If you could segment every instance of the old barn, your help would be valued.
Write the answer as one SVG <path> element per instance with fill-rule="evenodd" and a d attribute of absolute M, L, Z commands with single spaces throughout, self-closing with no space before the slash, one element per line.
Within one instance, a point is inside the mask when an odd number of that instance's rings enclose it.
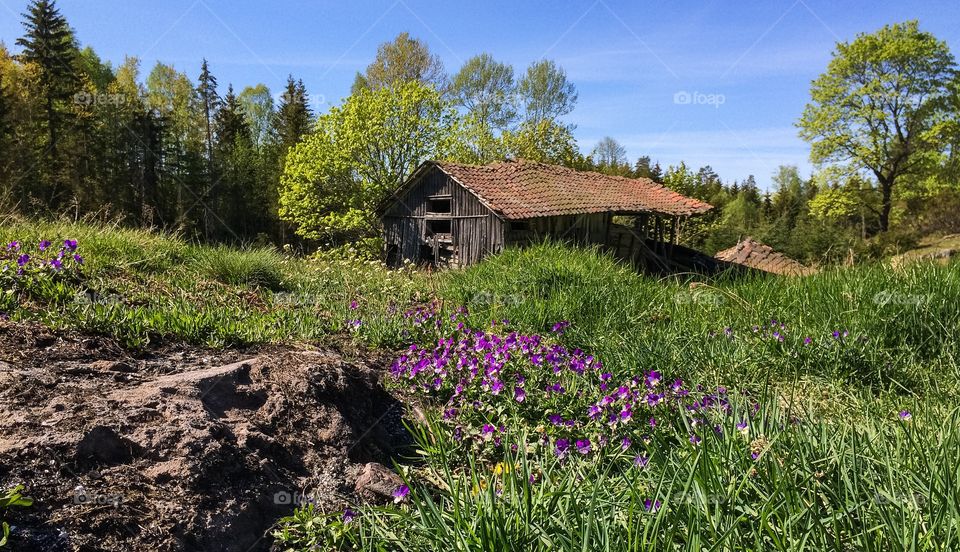
<path fill-rule="evenodd" d="M 385 253 L 388 264 L 396 265 L 404 261 L 441 266 L 464 266 L 472 264 L 511 245 L 525 244 L 545 237 L 585 244 L 597 244 L 634 263 L 645 264 L 653 258 L 671 255 L 686 219 L 706 213 L 712 205 L 684 196 L 650 180 L 612 176 L 535 162 L 518 160 L 480 166 L 431 161 L 421 164 L 395 194 L 380 209 L 385 235 Z"/>

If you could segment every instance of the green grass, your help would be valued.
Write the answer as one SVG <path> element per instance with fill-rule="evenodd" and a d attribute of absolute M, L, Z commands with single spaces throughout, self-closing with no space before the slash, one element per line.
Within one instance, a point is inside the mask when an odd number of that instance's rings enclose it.
<path fill-rule="evenodd" d="M 376 263 L 295 258 L 269 249 L 241 250 L 200 246 L 155 233 L 81 224 L 18 222 L 0 226 L 0 241 L 77 238 L 86 261 L 81 279 L 33 285 L 28 294 L 2 295 L 0 309 L 12 317 L 114 336 L 132 348 L 172 339 L 217 346 L 269 342 L 323 342 L 348 336 L 363 345 L 399 350 L 412 343 L 426 344 L 452 327 L 449 315 L 464 304 L 470 313 L 457 318 L 473 328 L 489 328 L 491 321 L 509 319 L 511 329 L 524 333 L 547 333 L 556 321 L 572 322 L 561 343 L 594 354 L 618 377 L 653 370 L 710 388 L 721 384 L 762 397 L 757 432 L 774 445 L 757 463 L 743 453 L 749 442 L 705 438 L 701 448 L 676 447 L 677 436 L 664 442 L 655 469 L 637 472 L 613 452 L 591 461 L 557 463 L 549 449 L 517 455 L 506 445 L 524 446 L 539 435 L 531 414 L 511 419 L 511 433 L 499 455 L 462 450 L 437 428 L 414 425 L 423 453 L 407 469 L 415 499 L 403 507 L 365 508 L 348 528 L 335 515 L 303 509 L 280 530 L 292 549 L 312 544 L 374 550 L 623 549 L 756 550 L 947 550 L 957 547 L 960 494 L 960 420 L 954 408 L 960 382 L 960 264 L 915 263 L 894 269 L 883 263 L 826 271 L 807 278 L 756 277 L 707 281 L 693 276 L 659 279 L 636 274 L 605 255 L 550 243 L 506 252 L 468 269 L 435 273 L 385 269 Z M 500 493 L 473 490 L 496 479 L 491 471 L 498 461 L 522 466 L 498 477 Z M 421 323 L 403 313 L 432 303 L 439 314 Z M 895 413 L 904 407 L 914 412 L 912 423 L 897 422 Z M 643 507 L 647 498 L 667 505 L 653 514 Z M 540 486 L 525 483 L 531 472 L 543 477 Z M 433 413 L 431 397 L 413 393 Z"/>

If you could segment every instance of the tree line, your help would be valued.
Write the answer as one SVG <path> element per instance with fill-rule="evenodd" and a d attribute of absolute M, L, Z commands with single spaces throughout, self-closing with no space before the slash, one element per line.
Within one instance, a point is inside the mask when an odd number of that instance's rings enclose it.
<path fill-rule="evenodd" d="M 203 60 L 194 77 L 160 62 L 144 77 L 136 57 L 115 68 L 79 43 L 52 0 L 33 0 L 25 14 L 16 56 L 0 46 L 0 207 L 30 215 L 101 213 L 130 225 L 159 227 L 201 240 L 287 244 L 299 240 L 330 247 L 350 245 L 378 251 L 379 228 L 375 209 L 422 160 L 435 159 L 481 164 L 513 156 L 623 176 L 649 178 L 718 207 L 707 217 L 684 227 L 684 243 L 713 252 L 750 235 L 803 260 L 840 258 L 851 253 L 878 253 L 927 233 L 960 231 L 956 210 L 960 207 L 960 78 L 948 46 L 909 21 L 839 44 L 827 71 L 812 84 L 811 101 L 797 123 L 801 136 L 810 142 L 816 172 L 803 179 L 795 167 L 782 166 L 772 178 L 773 188 L 761 193 L 752 175 L 743 182 L 724 181 L 708 165 L 694 172 L 683 163 L 665 168 L 647 156 L 628 162 L 625 149 L 612 137 L 603 138 L 588 154 L 582 153 L 565 118 L 576 108 L 577 90 L 557 63 L 540 59 L 519 72 L 485 52 L 471 58 L 451 75 L 425 43 L 405 33 L 380 46 L 374 59 L 355 79 L 349 96 L 322 114 L 313 115 L 304 82 L 290 77 L 278 102 L 263 83 L 236 90 L 218 83 L 212 68 Z"/>

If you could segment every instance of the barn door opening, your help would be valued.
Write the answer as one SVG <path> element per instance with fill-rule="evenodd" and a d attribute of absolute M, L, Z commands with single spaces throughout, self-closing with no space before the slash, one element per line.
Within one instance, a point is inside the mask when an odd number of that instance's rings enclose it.
<path fill-rule="evenodd" d="M 428 197 L 424 229 L 424 245 L 422 253 L 423 260 L 438 266 L 446 266 L 451 264 L 455 257 L 455 250 L 453 236 L 452 203 L 452 197 L 448 195 Z"/>

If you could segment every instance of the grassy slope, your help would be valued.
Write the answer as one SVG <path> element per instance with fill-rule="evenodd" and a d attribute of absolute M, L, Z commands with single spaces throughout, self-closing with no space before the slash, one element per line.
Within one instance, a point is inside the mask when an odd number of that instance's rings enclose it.
<path fill-rule="evenodd" d="M 793 453 L 758 481 L 747 475 L 733 492 L 722 481 L 730 467 L 744 462 L 740 448 L 704 448 L 704 455 L 663 457 L 672 483 L 655 491 L 665 498 L 693 492 L 724 493 L 729 503 L 767 509 L 769 514 L 748 523 L 735 511 L 713 505 L 663 509 L 649 535 L 622 536 L 618 509 L 643 508 L 640 496 L 617 494 L 605 474 L 572 472 L 556 465 L 557 490 L 574 498 L 589 490 L 600 502 L 596 510 L 569 509 L 554 512 L 555 500 L 529 501 L 518 495 L 514 510 L 548 508 L 524 513 L 544 522 L 543 532 L 598 546 L 656 548 L 658 542 L 696 537 L 712 543 L 728 538 L 744 547 L 792 549 L 808 533 L 821 545 L 834 534 L 851 538 L 860 515 L 884 528 L 855 537 L 858 545 L 887 550 L 892 539 L 908 543 L 922 530 L 929 545 L 947 533 L 959 497 L 948 496 L 957 476 L 954 454 L 960 434 L 936 432 L 960 390 L 960 270 L 954 265 L 914 265 L 896 270 L 880 265 L 829 271 L 807 278 L 763 277 L 698 285 L 637 275 L 602 255 L 549 244 L 506 253 L 467 270 L 442 272 L 387 271 L 374 264 L 352 261 L 310 261 L 285 257 L 269 250 L 240 251 L 196 246 L 152 233 L 78 225 L 22 223 L 0 227 L 0 241 L 76 238 L 87 261 L 83 285 L 51 288 L 18 306 L 6 295 L 0 308 L 18 318 L 112 334 L 135 347 L 170 337 L 218 346 L 259 341 L 318 341 L 350 331 L 358 341 L 374 346 L 399 347 L 416 338 L 401 313 L 413 306 L 438 298 L 445 312 L 467 304 L 470 324 L 479 327 L 507 318 L 514 329 L 542 333 L 559 319 L 573 322 L 563 342 L 596 354 L 617 377 L 653 369 L 694 382 L 760 389 L 772 384 L 782 400 L 801 403 L 817 422 L 783 438 Z M 428 510 L 407 518 L 386 518 L 387 524 L 367 526 L 374 532 L 397 523 L 398 532 L 435 534 L 420 541 L 427 550 L 464 531 L 463 521 L 428 520 Z M 907 496 L 920 491 L 936 506 L 933 521 L 862 500 L 881 492 Z M 475 522 L 505 528 L 498 499 L 460 495 Z M 913 411 L 916 418 L 914 437 L 895 437 L 889 421 L 900 407 Z M 811 528 L 810 500 L 829 501 L 833 528 Z M 822 492 L 807 488 L 813 464 L 831 466 Z M 492 536 L 508 546 L 527 530 L 526 524 Z M 784 545 L 770 543 L 786 527 L 796 535 Z M 765 406 L 765 415 L 776 421 L 775 406 Z M 882 518 L 892 510 L 906 521 Z M 846 338 L 833 338 L 833 331 L 849 332 Z"/>
<path fill-rule="evenodd" d="M 702 284 L 641 276 L 599 254 L 549 244 L 506 253 L 470 269 L 437 273 L 385 270 L 374 263 L 355 261 L 311 261 L 286 257 L 272 251 L 202 247 L 149 232 L 71 224 L 22 223 L 0 227 L 0 241 L 76 238 L 86 259 L 85 284 L 17 307 L 9 296 L 0 307 L 18 317 L 39 319 L 49 324 L 111 334 L 136 347 L 166 337 L 219 346 L 251 342 L 319 340 L 345 330 L 350 319 L 363 320 L 357 336 L 371 346 L 405 346 L 402 316 L 388 314 L 438 297 L 448 309 L 467 304 L 472 325 L 485 326 L 491 319 L 509 319 L 518 331 L 546 331 L 555 321 L 570 320 L 567 343 L 593 352 L 612 367 L 653 369 L 710 383 L 718 381 L 761 384 L 769 379 L 836 384 L 849 391 L 865 387 L 938 396 L 956 394 L 960 371 L 960 305 L 960 272 L 955 264 L 947 266 L 916 264 L 895 271 L 884 265 L 832 270 L 807 278 L 755 277 L 736 281 Z M 807 352 L 796 344 L 808 336 L 816 344 L 830 341 L 835 330 L 866 341 L 843 359 Z M 756 326 L 765 334 L 778 329 L 786 340 L 757 339 Z M 787 348 L 799 351 L 796 355 L 769 354 Z M 360 308 L 349 309 L 355 299 Z"/>

